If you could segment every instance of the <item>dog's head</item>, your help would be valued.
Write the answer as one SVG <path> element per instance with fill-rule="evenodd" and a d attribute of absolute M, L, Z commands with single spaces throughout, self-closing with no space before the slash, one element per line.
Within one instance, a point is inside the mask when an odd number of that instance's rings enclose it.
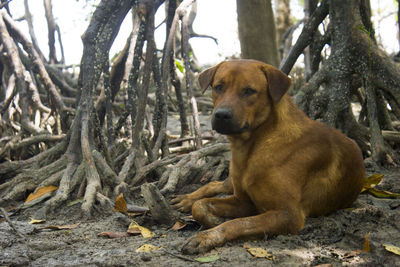
<path fill-rule="evenodd" d="M 212 128 L 222 134 L 231 135 L 240 134 L 252 129 L 256 128 L 267 119 L 271 112 L 273 106 L 277 105 L 290 86 L 291 82 L 290 78 L 281 71 L 270 65 L 254 60 L 235 60 L 231 61 L 225 61 L 213 67 L 202 72 L 199 76 L 199 82 L 203 92 L 211 85 L 213 91 L 212 95 L 214 107 L 212 119 Z"/>

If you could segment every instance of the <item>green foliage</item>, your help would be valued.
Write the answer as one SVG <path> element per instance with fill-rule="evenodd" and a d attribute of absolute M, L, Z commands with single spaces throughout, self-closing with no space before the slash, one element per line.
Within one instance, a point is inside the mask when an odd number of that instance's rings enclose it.
<path fill-rule="evenodd" d="M 371 32 L 363 25 L 357 25 L 356 28 L 362 31 L 368 35 L 370 38 L 371 36 Z"/>
<path fill-rule="evenodd" d="M 184 67 L 182 63 L 179 59 L 175 59 L 175 64 L 178 70 L 183 74 L 185 72 Z"/>

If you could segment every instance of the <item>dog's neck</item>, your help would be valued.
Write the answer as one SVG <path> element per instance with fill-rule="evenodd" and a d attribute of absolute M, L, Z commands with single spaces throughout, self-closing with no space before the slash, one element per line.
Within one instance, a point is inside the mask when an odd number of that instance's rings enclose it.
<path fill-rule="evenodd" d="M 289 95 L 284 95 L 278 104 L 274 105 L 268 118 L 257 128 L 251 131 L 247 131 L 239 135 L 232 135 L 228 136 L 231 146 L 232 154 L 240 151 L 240 154 L 246 154 L 242 147 L 252 147 L 251 143 L 257 143 L 257 138 L 263 138 L 264 141 L 272 144 L 278 142 L 281 144 L 292 142 L 299 138 L 302 134 L 304 130 L 304 125 L 310 120 L 294 103 Z"/>

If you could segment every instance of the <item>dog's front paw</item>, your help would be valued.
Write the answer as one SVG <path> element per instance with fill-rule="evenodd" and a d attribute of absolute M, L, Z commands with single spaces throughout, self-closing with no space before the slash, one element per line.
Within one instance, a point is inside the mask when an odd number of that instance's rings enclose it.
<path fill-rule="evenodd" d="M 193 199 L 188 195 L 178 195 L 173 199 L 172 198 L 171 202 L 174 206 L 177 209 L 182 212 L 187 212 L 191 211 L 193 205 L 196 200 L 197 199 Z"/>
<path fill-rule="evenodd" d="M 203 253 L 207 252 L 217 246 L 219 246 L 225 243 L 225 239 L 223 235 L 218 230 L 214 229 L 210 229 L 205 231 L 197 233 L 196 235 L 188 239 L 182 248 L 182 252 L 185 254 L 196 254 Z"/>

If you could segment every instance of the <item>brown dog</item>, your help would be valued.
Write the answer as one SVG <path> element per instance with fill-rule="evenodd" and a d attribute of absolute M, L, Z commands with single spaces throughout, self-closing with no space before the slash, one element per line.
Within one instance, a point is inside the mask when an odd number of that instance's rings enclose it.
<path fill-rule="evenodd" d="M 304 227 L 305 216 L 319 216 L 347 207 L 356 199 L 364 183 L 365 171 L 362 155 L 357 145 L 351 140 L 338 131 L 307 117 L 292 101 L 286 93 L 291 82 L 287 76 L 276 68 L 255 60 L 237 60 L 224 62 L 201 73 L 198 79 L 203 90 L 212 87 L 214 108 L 212 120 L 212 128 L 222 134 L 227 135 L 231 145 L 232 157 L 230 167 L 230 177 L 224 182 L 213 182 L 188 195 L 179 196 L 172 201 L 176 207 L 184 211 L 192 210 L 193 217 L 204 226 L 211 229 L 200 232 L 188 240 L 182 251 L 189 254 L 205 252 L 230 240 L 241 238 L 247 239 L 266 235 L 289 234 L 296 234 Z M 205 198 L 220 193 L 234 194 L 224 198 Z M 233 219 L 224 222 L 226 218 Z"/>

